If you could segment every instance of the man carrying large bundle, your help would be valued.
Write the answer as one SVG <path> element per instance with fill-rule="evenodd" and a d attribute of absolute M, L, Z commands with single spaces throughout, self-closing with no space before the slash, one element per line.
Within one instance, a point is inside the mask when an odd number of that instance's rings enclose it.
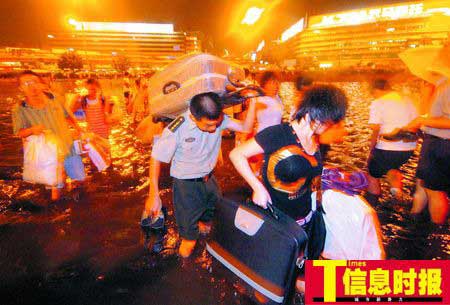
<path fill-rule="evenodd" d="M 179 251 L 180 256 L 189 257 L 194 249 L 199 233 L 208 233 L 210 229 L 210 222 L 212 218 L 215 204 L 221 197 L 220 190 L 213 173 L 221 145 L 222 133 L 224 129 L 240 132 L 249 132 L 254 123 L 255 109 L 255 102 L 251 100 L 249 112 L 245 121 L 236 121 L 223 114 L 220 99 L 216 93 L 210 92 L 196 95 L 192 99 L 188 110 L 172 122 L 163 132 L 160 138 L 153 147 L 150 164 L 150 188 L 143 215 L 143 221 L 148 220 L 156 226 L 164 222 L 164 217 L 161 211 L 162 206 L 158 187 L 161 162 L 171 163 L 170 175 L 174 178 L 173 187 L 173 198 L 176 221 L 182 241 Z"/>

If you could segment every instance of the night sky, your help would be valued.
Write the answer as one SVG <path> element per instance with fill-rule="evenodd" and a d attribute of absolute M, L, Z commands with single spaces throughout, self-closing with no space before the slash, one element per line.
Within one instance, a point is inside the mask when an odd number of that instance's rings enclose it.
<path fill-rule="evenodd" d="M 307 13 L 309 16 L 343 10 L 360 8 L 368 6 L 389 4 L 399 2 L 395 0 L 366 0 L 362 1 L 340 0 L 276 0 L 272 1 L 254 0 L 174 0 L 168 1 L 140 0 L 0 0 L 0 45 L 7 46 L 39 47 L 39 37 L 52 32 L 64 29 L 66 20 L 70 16 L 78 20 L 95 21 L 152 22 L 163 22 L 174 23 L 176 31 L 201 31 L 203 35 L 204 46 L 209 50 L 218 52 L 224 48 L 232 52 L 242 52 L 252 50 L 263 39 L 275 39 L 280 36 L 283 31 Z M 268 3 L 272 5 L 271 11 L 264 14 L 257 27 L 252 30 L 250 35 L 238 28 L 230 32 L 234 24 L 239 24 L 238 15 L 242 7 L 258 6 L 258 3 Z"/>

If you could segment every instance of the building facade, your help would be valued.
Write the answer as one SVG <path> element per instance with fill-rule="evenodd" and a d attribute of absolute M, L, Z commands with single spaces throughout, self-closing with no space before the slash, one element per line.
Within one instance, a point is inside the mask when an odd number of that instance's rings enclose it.
<path fill-rule="evenodd" d="M 401 64 L 397 54 L 407 49 L 427 45 L 440 46 L 449 41 L 450 27 L 450 0 L 438 0 L 437 1 L 411 2 L 379 7 L 371 7 L 363 9 L 310 17 L 304 30 L 286 43 L 281 44 L 280 48 L 290 48 L 300 68 L 341 68 L 356 67 L 401 68 Z"/>
<path fill-rule="evenodd" d="M 44 48 L 48 49 L 57 54 L 68 51 L 76 51 L 88 61 L 97 65 L 107 65 L 114 61 L 118 56 L 126 56 L 134 65 L 150 68 L 157 68 L 165 65 L 182 55 L 197 51 L 201 51 L 200 33 L 175 32 L 172 30 L 162 29 L 157 32 L 159 28 L 146 30 L 143 26 L 148 24 L 142 24 L 142 27 L 134 26 L 140 24 L 126 23 L 93 23 L 73 21 L 74 25 L 74 31 L 58 32 L 49 34 L 46 38 Z"/>
<path fill-rule="evenodd" d="M 198 52 L 202 51 L 201 40 L 201 32 L 174 32 L 172 24 L 129 23 L 81 22 L 70 20 L 71 30 L 51 32 L 41 39 L 42 45 L 40 49 L 24 48 L 8 48 L 0 49 L 0 68 L 5 69 L 41 68 L 49 70 L 56 70 L 59 57 L 65 52 L 75 52 L 82 57 L 85 70 L 103 70 L 114 71 L 117 66 L 116 63 L 126 58 L 134 68 L 145 70 L 159 70 L 180 56 L 193 52 Z"/>

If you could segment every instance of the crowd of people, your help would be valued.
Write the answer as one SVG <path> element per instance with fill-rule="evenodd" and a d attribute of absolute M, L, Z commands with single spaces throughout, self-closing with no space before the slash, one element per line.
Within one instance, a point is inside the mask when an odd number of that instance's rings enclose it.
<path fill-rule="evenodd" d="M 99 170 L 103 170 L 110 165 L 111 155 L 109 140 L 112 126 L 121 120 L 120 115 L 122 114 L 116 97 L 105 96 L 98 78 L 91 78 L 77 81 L 74 93 L 68 94 L 66 100 L 58 99 L 51 91 L 51 81 L 30 70 L 26 70 L 18 75 L 18 84 L 24 98 L 14 106 L 12 113 L 14 134 L 23 139 L 24 151 L 34 151 L 33 147 L 40 141 L 39 137 L 45 141 L 56 143 L 57 151 L 57 157 L 49 156 L 43 156 L 29 154 L 25 157 L 24 166 L 36 171 L 32 178 L 28 176 L 27 181 L 38 183 L 43 181 L 39 176 L 39 172 L 52 171 L 53 167 L 46 167 L 37 163 L 50 163 L 55 158 L 57 165 L 57 181 L 47 180 L 46 187 L 51 189 L 51 198 L 53 202 L 59 200 L 66 180 L 70 183 L 70 188 L 77 187 L 84 187 L 83 182 L 86 178 L 85 168 L 81 155 L 91 149 L 90 157 Z M 142 120 L 148 113 L 148 95 L 146 89 L 146 75 L 135 79 L 136 87 L 130 86 L 130 75 L 125 75 L 123 82 L 123 100 L 126 110 L 132 116 L 134 123 Z M 98 162 L 105 165 L 99 167 Z"/>
<path fill-rule="evenodd" d="M 318 230 L 314 223 L 322 217 L 321 207 L 314 208 L 312 193 L 320 192 L 324 158 L 330 144 L 342 141 L 345 135 L 344 121 L 348 107 L 347 97 L 341 89 L 329 84 L 315 84 L 308 77 L 301 77 L 296 81 L 297 95 L 292 107 L 286 110 L 278 94 L 280 82 L 275 72 L 264 72 L 258 82 L 264 94 L 247 100 L 232 117 L 225 115 L 220 96 L 212 92 L 201 93 L 193 97 L 186 112 L 166 126 L 152 148 L 149 174 L 150 188 L 141 219 L 158 229 L 165 221 L 159 189 L 160 163 L 170 163 L 170 174 L 173 178 L 173 201 L 175 218 L 181 240 L 179 255 L 184 258 L 190 257 L 200 235 L 210 233 L 215 207 L 222 195 L 214 173 L 221 147 L 223 130 L 228 129 L 236 133 L 236 146 L 229 155 L 233 165 L 252 190 L 252 201 L 263 208 L 271 204 L 292 218 L 308 233 L 309 239 L 316 240 L 316 248 L 309 251 L 312 259 L 318 259 L 323 249 L 326 229 Z M 420 115 L 415 104 L 407 97 L 393 90 L 388 80 L 380 78 L 372 82 L 373 101 L 370 106 L 369 124 L 372 130 L 369 146 L 370 152 L 367 164 L 369 185 L 366 192 L 375 198 L 381 195 L 380 179 L 385 177 L 389 184 L 392 195 L 401 199 L 403 190 L 401 167 L 413 154 L 421 137 L 423 140 L 417 173 L 417 182 L 411 213 L 418 216 L 427 206 L 433 223 L 442 224 L 447 222 L 450 179 L 450 80 L 442 74 L 437 84 L 429 84 L 431 94 L 425 97 L 432 107 L 428 113 Z M 100 84 L 97 79 L 88 79 L 82 84 L 86 91 L 85 95 L 77 95 L 67 108 L 51 94 L 39 75 L 31 71 L 24 71 L 18 78 L 20 87 L 25 97 L 13 110 L 13 128 L 16 135 L 24 139 L 24 145 L 29 145 L 28 137 L 52 134 L 57 138 L 58 156 L 66 175 L 73 181 L 83 181 L 86 176 L 82 160 L 73 139 L 87 140 L 82 135 L 90 132 L 107 141 L 114 122 L 113 110 L 115 106 L 110 97 L 103 96 Z M 135 78 L 135 90 L 131 76 L 125 75 L 123 82 L 123 97 L 127 110 L 135 123 L 140 121 L 149 114 L 147 78 Z M 64 181 L 63 177 L 52 185 L 52 199 L 57 200 Z M 256 83 L 247 72 L 247 82 L 252 85 Z M 289 112 L 289 120 L 283 121 L 283 114 Z"/>

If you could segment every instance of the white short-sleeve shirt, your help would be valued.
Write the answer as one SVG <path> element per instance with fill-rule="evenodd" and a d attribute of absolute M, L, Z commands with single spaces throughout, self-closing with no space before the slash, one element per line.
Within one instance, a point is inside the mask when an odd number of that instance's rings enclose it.
<path fill-rule="evenodd" d="M 433 96 L 433 100 L 430 112 L 430 117 L 445 117 L 450 119 L 450 79 L 443 79 L 437 84 L 435 92 Z M 446 139 L 450 139 L 450 129 L 441 129 L 429 127 L 424 127 L 423 129 L 425 133 L 433 135 L 442 138 Z"/>
<path fill-rule="evenodd" d="M 418 112 L 412 100 L 402 96 L 398 93 L 393 91 L 373 101 L 370 106 L 370 111 L 369 124 L 375 124 L 380 125 L 380 134 L 391 133 L 394 129 L 403 127 L 407 125 L 418 116 Z M 380 138 L 379 138 L 376 145 L 376 148 L 384 150 L 401 151 L 405 151 L 414 150 L 416 146 L 416 142 L 390 141 L 386 141 Z"/>
<path fill-rule="evenodd" d="M 167 163 L 171 162 L 170 175 L 178 179 L 186 179 L 199 178 L 208 174 L 215 168 L 217 161 L 222 139 L 222 131 L 226 129 L 230 120 L 228 116 L 224 115 L 224 118 L 221 124 L 214 133 L 205 132 L 199 129 L 193 120 L 189 116 L 190 112 L 188 111 L 182 115 L 184 119 L 180 125 L 173 131 L 168 127 L 165 128 L 161 136 L 155 144 L 152 150 L 152 157 L 162 162 Z"/>

